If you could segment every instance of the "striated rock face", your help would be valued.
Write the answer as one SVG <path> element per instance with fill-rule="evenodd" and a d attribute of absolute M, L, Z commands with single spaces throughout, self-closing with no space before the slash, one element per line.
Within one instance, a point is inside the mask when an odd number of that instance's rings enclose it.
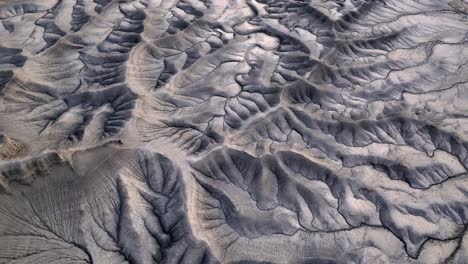
<path fill-rule="evenodd" d="M 10 138 L 3 134 L 0 134 L 0 160 L 5 160 L 14 158 L 23 150 L 23 146 L 18 142 L 15 140 Z"/>
<path fill-rule="evenodd" d="M 187 263 L 295 263 L 378 264 L 383 263 L 468 264 L 468 2 L 464 0 L 42 0 L 2 0 L 0 6 L 0 263 Z"/>

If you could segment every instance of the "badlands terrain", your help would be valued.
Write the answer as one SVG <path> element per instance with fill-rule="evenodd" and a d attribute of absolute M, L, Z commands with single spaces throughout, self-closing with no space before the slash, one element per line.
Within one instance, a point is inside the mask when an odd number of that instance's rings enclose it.
<path fill-rule="evenodd" d="M 43 0 L 0 0 L 0 263 L 23 264 L 205 263 L 402 264 L 468 263 L 468 0 Z"/>

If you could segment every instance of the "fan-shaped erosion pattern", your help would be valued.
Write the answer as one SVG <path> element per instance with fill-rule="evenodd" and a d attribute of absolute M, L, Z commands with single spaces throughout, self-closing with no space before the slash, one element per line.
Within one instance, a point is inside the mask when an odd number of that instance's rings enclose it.
<path fill-rule="evenodd" d="M 112 263 L 276 263 L 390 264 L 399 263 L 440 264 L 467 264 L 468 256 L 468 1 L 462 0 L 46 0 L 0 0 L 0 263 Z"/>

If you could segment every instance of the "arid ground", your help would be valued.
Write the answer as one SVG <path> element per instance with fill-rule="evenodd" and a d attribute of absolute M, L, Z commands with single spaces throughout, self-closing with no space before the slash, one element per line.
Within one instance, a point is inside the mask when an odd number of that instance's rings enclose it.
<path fill-rule="evenodd" d="M 156 263 L 321 264 L 468 264 L 468 0 L 69 0 L 0 0 L 0 263 L 23 264 L 127 263 L 138 264 Z"/>

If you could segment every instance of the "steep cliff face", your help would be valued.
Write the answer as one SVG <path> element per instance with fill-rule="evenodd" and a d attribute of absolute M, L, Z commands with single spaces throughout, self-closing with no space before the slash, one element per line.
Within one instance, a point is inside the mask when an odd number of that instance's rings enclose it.
<path fill-rule="evenodd" d="M 468 1 L 461 0 L 42 0 L 0 0 L 0 263 L 422 263 L 467 263 L 468 255 L 468 21 Z"/>

